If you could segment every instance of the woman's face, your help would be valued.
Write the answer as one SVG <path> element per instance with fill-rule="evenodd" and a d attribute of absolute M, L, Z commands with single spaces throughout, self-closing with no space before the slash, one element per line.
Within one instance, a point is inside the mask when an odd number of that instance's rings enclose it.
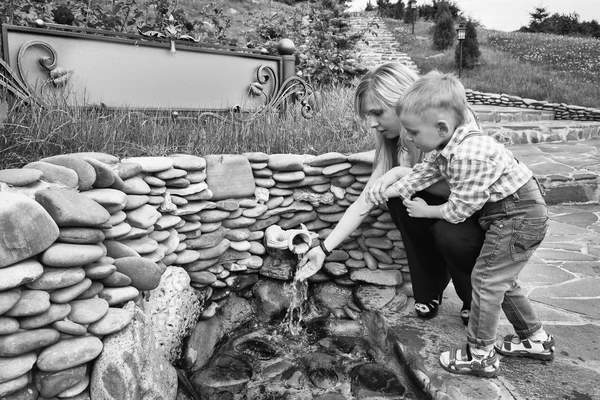
<path fill-rule="evenodd" d="M 400 119 L 396 114 L 394 107 L 383 107 L 368 94 L 367 94 L 363 103 L 363 112 L 366 117 L 369 127 L 375 129 L 380 134 L 389 139 L 397 138 L 399 135 L 400 123 Z"/>

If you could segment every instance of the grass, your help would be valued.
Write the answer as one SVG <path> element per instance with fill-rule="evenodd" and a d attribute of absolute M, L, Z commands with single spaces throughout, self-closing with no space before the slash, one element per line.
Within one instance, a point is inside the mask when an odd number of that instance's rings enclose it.
<path fill-rule="evenodd" d="M 358 120 L 353 111 L 353 90 L 351 86 L 321 88 L 321 107 L 312 119 L 306 120 L 300 116 L 298 108 L 293 107 L 282 113 L 275 112 L 259 120 L 233 123 L 210 120 L 201 123 L 194 119 L 173 120 L 168 117 L 124 110 L 107 113 L 98 113 L 57 105 L 46 109 L 11 103 L 6 120 L 0 116 L 0 168 L 16 168 L 51 155 L 83 151 L 103 152 L 120 157 L 185 153 L 201 155 L 214 154 L 240 154 L 246 152 L 261 151 L 266 153 L 321 154 L 331 151 L 354 153 L 373 149 L 373 139 L 362 121 Z M 478 30 L 482 55 L 480 65 L 471 70 L 463 70 L 462 79 L 466 87 L 483 92 L 502 93 L 553 102 L 600 108 L 600 41 L 583 39 Z M 441 53 L 431 47 L 431 23 L 421 22 L 416 23 L 414 36 L 410 34 L 409 26 L 397 20 L 385 20 L 406 53 L 415 61 L 423 73 L 433 69 L 456 72 L 453 48 Z M 239 0 L 224 0 L 223 9 L 235 8 L 238 12 L 232 14 L 232 34 L 241 35 L 249 29 L 254 29 L 253 22 L 259 13 L 274 14 L 290 7 L 276 1 L 256 0 L 251 3 Z M 189 2 L 190 9 L 203 6 L 203 1 L 180 0 L 180 5 Z M 7 99 L 6 94 L 0 93 L 0 99 Z"/>
<path fill-rule="evenodd" d="M 504 93 L 532 99 L 596 108 L 600 107 L 600 40 L 589 38 L 563 37 L 554 35 L 491 31 L 478 28 L 478 37 L 481 52 L 480 65 L 470 70 L 463 69 L 461 79 L 465 86 L 474 90 L 492 93 Z M 415 25 L 415 37 L 410 32 L 408 26 L 397 20 L 385 19 L 386 25 L 393 30 L 401 47 L 416 63 L 423 74 L 435 68 L 444 72 L 458 72 L 454 57 L 454 47 L 442 52 L 433 48 L 431 38 L 432 23 L 420 22 Z"/>

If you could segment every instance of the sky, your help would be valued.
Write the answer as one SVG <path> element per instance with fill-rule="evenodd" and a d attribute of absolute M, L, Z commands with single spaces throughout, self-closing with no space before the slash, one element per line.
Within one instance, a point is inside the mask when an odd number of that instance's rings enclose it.
<path fill-rule="evenodd" d="M 480 22 L 485 28 L 504 31 L 512 31 L 517 30 L 522 26 L 527 26 L 530 21 L 529 13 L 534 11 L 535 7 L 545 7 L 551 16 L 555 13 L 564 14 L 578 13 L 581 21 L 590 21 L 594 19 L 600 23 L 600 0 L 453 0 L 466 15 Z M 368 0 L 353 0 L 350 10 L 364 10 Z M 418 4 L 430 4 L 431 0 L 418 0 Z M 376 4 L 376 0 L 371 0 L 371 4 Z M 405 4 L 409 1 L 405 0 Z"/>

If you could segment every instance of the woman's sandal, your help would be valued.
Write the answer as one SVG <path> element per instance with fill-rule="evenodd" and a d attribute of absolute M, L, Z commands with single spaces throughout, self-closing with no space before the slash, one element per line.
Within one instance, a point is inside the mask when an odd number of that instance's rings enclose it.
<path fill-rule="evenodd" d="M 460 316 L 464 325 L 468 325 L 469 320 L 470 316 L 470 309 L 466 308 L 463 308 L 460 313 Z"/>
<path fill-rule="evenodd" d="M 419 318 L 428 319 L 434 318 L 438 313 L 440 302 L 437 300 L 433 300 L 427 303 L 415 303 L 415 309 L 416 313 Z"/>
<path fill-rule="evenodd" d="M 467 374 L 485 377 L 495 377 L 499 370 L 499 361 L 495 351 L 493 350 L 486 356 L 472 355 L 468 343 L 461 348 L 451 348 L 449 351 L 441 353 L 439 361 L 441 366 L 448 372 L 459 374 Z"/>

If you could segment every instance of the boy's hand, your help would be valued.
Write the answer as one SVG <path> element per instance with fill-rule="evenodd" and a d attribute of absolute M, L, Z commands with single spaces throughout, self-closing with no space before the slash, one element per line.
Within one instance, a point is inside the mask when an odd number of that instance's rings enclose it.
<path fill-rule="evenodd" d="M 394 170 L 390 170 L 383 175 L 374 182 L 372 186 L 367 188 L 366 199 L 368 203 L 380 205 L 388 201 L 389 199 L 386 193 L 387 188 L 400 179 L 398 177 Z"/>
<path fill-rule="evenodd" d="M 428 214 L 427 212 L 430 206 L 421 198 L 416 197 L 412 200 L 408 199 L 403 200 L 403 204 L 406 206 L 407 212 L 410 217 L 421 218 L 427 218 Z"/>

